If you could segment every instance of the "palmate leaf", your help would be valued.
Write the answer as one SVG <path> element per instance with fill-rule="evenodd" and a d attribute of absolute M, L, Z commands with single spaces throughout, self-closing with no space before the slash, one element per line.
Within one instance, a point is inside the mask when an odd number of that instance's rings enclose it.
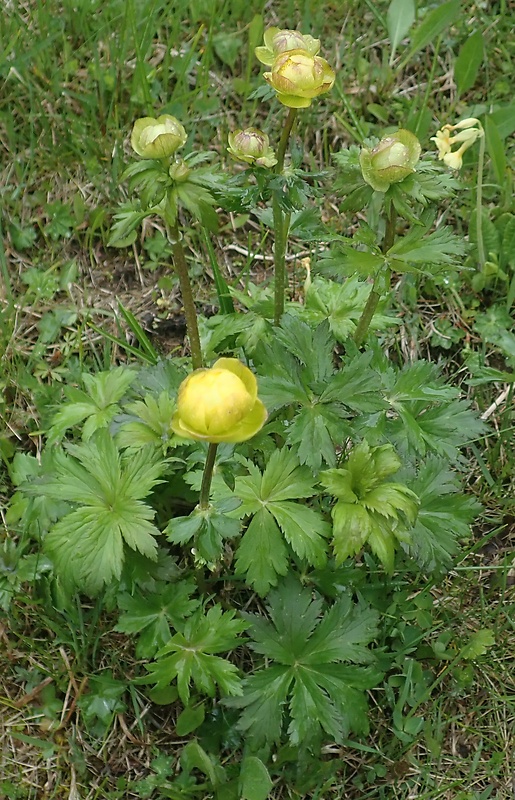
<path fill-rule="evenodd" d="M 434 275 L 440 268 L 460 263 L 467 250 L 467 244 L 462 237 L 456 236 L 449 227 L 442 227 L 429 234 L 422 228 L 415 228 L 392 246 L 387 254 L 393 268 L 399 272 L 411 271 L 416 264 L 418 269 L 430 275 Z"/>
<path fill-rule="evenodd" d="M 82 378 L 86 391 L 82 391 L 72 387 L 65 389 L 69 402 L 63 405 L 54 417 L 48 436 L 49 442 L 59 441 L 69 429 L 85 421 L 82 434 L 82 438 L 87 441 L 97 429 L 107 427 L 120 409 L 119 403 L 136 376 L 135 372 L 121 365 L 108 372 L 100 372 L 95 375 L 83 374 Z"/>
<path fill-rule="evenodd" d="M 398 415 L 394 417 L 389 415 L 386 422 L 385 431 L 388 439 L 395 442 L 402 453 L 413 453 L 424 456 L 428 453 L 444 456 L 453 462 L 459 460 L 459 448 L 478 437 L 485 431 L 485 425 L 464 400 L 458 400 L 459 390 L 445 383 L 436 365 L 423 361 L 405 367 L 397 377 L 390 369 L 385 374 L 386 391 L 385 398 Z"/>
<path fill-rule="evenodd" d="M 155 561 L 157 549 L 156 536 L 161 534 L 152 522 L 155 511 L 143 501 L 158 481 L 165 464 L 147 449 L 125 459 L 119 453 L 113 440 L 105 430 L 101 430 L 87 443 L 68 446 L 69 456 L 62 453 L 56 459 L 55 476 L 47 483 L 34 488 L 34 493 L 68 500 L 75 508 L 63 517 L 49 532 L 43 543 L 65 583 L 76 586 L 92 594 L 97 593 L 103 585 L 120 576 L 124 560 L 124 544 Z"/>
<path fill-rule="evenodd" d="M 429 453 L 444 456 L 454 463 L 460 459 L 459 449 L 484 434 L 486 426 L 473 411 L 466 401 L 456 400 L 449 403 L 441 404 L 428 408 L 426 404 L 420 402 L 403 405 L 399 410 L 399 418 L 387 421 L 388 437 L 398 444 L 399 449 L 403 452 L 413 451 L 423 456 Z"/>
<path fill-rule="evenodd" d="M 327 404 L 317 403 L 300 409 L 289 427 L 287 436 L 289 444 L 297 446 L 299 459 L 301 463 L 309 465 L 314 471 L 318 471 L 324 462 L 330 467 L 336 463 L 335 442 L 341 442 L 346 437 L 351 435 L 351 427 L 343 421 L 346 414 L 344 407 L 333 404 Z"/>
<path fill-rule="evenodd" d="M 350 275 L 343 283 L 332 281 L 328 281 L 323 278 L 316 277 L 307 290 L 305 302 L 295 313 L 312 325 L 319 325 L 324 322 L 328 322 L 332 334 L 338 342 L 344 342 L 354 333 L 358 321 L 365 307 L 370 291 L 370 285 L 364 281 L 360 281 L 355 273 L 364 270 L 366 275 L 375 274 L 385 258 L 356 250 L 349 247 L 338 262 L 338 254 L 333 256 L 333 267 L 346 268 Z M 394 317 L 388 317 L 381 313 L 381 304 L 374 315 L 371 324 L 372 328 L 383 329 L 389 325 L 398 323 Z M 321 262 L 321 269 L 327 268 L 330 262 L 326 259 Z"/>
<path fill-rule="evenodd" d="M 294 501 L 315 494 L 312 475 L 309 469 L 300 465 L 295 454 L 286 447 L 273 453 L 263 474 L 254 465 L 249 465 L 250 475 L 236 477 L 234 493 L 243 502 L 237 510 L 240 517 L 251 516 L 251 521 L 239 545 L 236 555 L 237 572 L 246 575 L 246 580 L 260 594 L 264 595 L 272 585 L 277 584 L 277 576 L 286 574 L 289 562 L 288 551 L 283 541 L 283 537 L 297 556 L 313 566 L 321 566 L 326 561 L 326 548 L 325 539 L 330 535 L 330 527 L 318 512 Z"/>
<path fill-rule="evenodd" d="M 406 548 L 422 569 L 432 572 L 441 572 L 449 569 L 458 550 L 460 541 L 470 536 L 470 525 L 481 509 L 480 505 L 473 497 L 464 495 L 460 490 L 460 484 L 456 475 L 448 469 L 447 462 L 431 456 L 420 470 L 416 480 L 410 483 L 410 488 L 418 495 L 420 502 L 418 517 L 411 531 L 411 541 Z"/>
<path fill-rule="evenodd" d="M 336 374 L 333 359 L 334 340 L 331 335 L 327 321 L 312 331 L 307 323 L 286 314 L 275 341 L 260 350 L 260 395 L 267 408 L 272 411 L 285 406 L 300 406 L 293 420 L 285 426 L 284 433 L 287 443 L 296 446 L 300 462 L 307 465 L 316 473 L 324 463 L 332 467 L 335 461 L 335 450 L 351 432 L 344 420 L 350 414 L 340 396 L 349 398 L 349 408 L 359 404 L 359 392 L 365 393 L 365 389 L 355 374 L 356 370 L 351 366 Z M 363 362 L 361 365 L 366 376 L 368 397 L 363 400 L 365 407 L 370 408 L 372 394 L 377 395 L 377 377 Z M 350 389 L 345 391 L 345 377 L 354 382 Z M 385 403 L 380 400 L 372 404 L 375 409 L 381 407 Z"/>
<path fill-rule="evenodd" d="M 171 446 L 174 435 L 170 424 L 176 405 L 175 401 L 168 392 L 162 391 L 157 398 L 148 394 L 143 401 L 137 401 L 126 406 L 125 409 L 129 416 L 124 416 L 121 421 L 117 433 L 117 440 L 120 446 L 135 449 L 139 449 L 150 443 L 164 452 Z"/>
<path fill-rule="evenodd" d="M 235 648 L 244 641 L 239 635 L 248 627 L 248 622 L 235 618 L 235 611 L 223 612 L 220 606 L 216 605 L 205 613 L 200 609 L 187 619 L 180 629 L 156 655 L 156 663 L 147 666 L 150 674 L 143 682 L 155 684 L 157 688 L 164 688 L 176 680 L 179 695 L 183 703 L 188 704 L 190 697 L 190 684 L 194 683 L 197 689 L 211 697 L 215 695 L 217 685 L 223 695 L 241 695 L 241 681 L 236 667 L 225 659 L 215 655 Z"/>
<path fill-rule="evenodd" d="M 292 577 L 270 594 L 269 621 L 260 615 L 244 614 L 251 624 L 252 648 L 274 662 L 244 680 L 243 697 L 232 700 L 228 704 L 244 709 L 238 726 L 248 732 L 256 745 L 271 744 L 279 740 L 287 717 L 289 738 L 292 745 L 305 744 L 321 738 L 324 733 L 336 741 L 341 741 L 352 730 L 365 733 L 368 728 L 364 690 L 371 687 L 380 676 L 372 669 L 351 664 L 370 664 L 374 658 L 368 647 L 377 631 L 377 613 L 367 607 L 354 605 L 348 597 L 342 597 L 321 616 L 322 599 L 312 596 L 311 590 L 301 587 Z"/>
<path fill-rule="evenodd" d="M 138 591 L 133 595 L 126 593 L 121 594 L 118 599 L 118 606 L 123 612 L 114 630 L 129 634 L 141 633 L 136 648 L 136 654 L 138 658 L 152 658 L 158 650 L 164 646 L 171 637 L 171 626 L 178 628 L 183 622 L 185 618 L 189 616 L 199 607 L 200 601 L 191 597 L 196 591 L 196 585 L 191 581 L 178 581 L 173 583 L 156 582 L 151 595 Z"/>

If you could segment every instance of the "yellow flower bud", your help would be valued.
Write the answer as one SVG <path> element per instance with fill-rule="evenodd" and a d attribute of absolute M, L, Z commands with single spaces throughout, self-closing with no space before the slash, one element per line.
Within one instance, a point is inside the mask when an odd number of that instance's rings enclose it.
<path fill-rule="evenodd" d="M 174 181 L 178 183 L 183 182 L 187 180 L 191 172 L 191 170 L 183 159 L 176 159 L 169 169 L 169 175 Z"/>
<path fill-rule="evenodd" d="M 156 119 L 149 117 L 137 119 L 134 125 L 131 137 L 131 145 L 137 154 L 144 158 L 153 159 L 160 159 L 169 157 L 185 144 L 187 137 L 186 131 L 180 122 L 174 117 L 170 115 L 162 115 Z"/>
<path fill-rule="evenodd" d="M 172 429 L 180 436 L 214 443 L 227 442 L 241 442 L 253 437 L 261 428 L 267 419 L 267 412 L 263 404 L 257 397 L 257 382 L 252 372 L 236 358 L 221 358 L 209 369 L 197 369 L 183 381 L 179 389 L 177 408 L 171 422 Z"/>
<path fill-rule="evenodd" d="M 278 163 L 273 150 L 269 144 L 269 138 L 267 134 L 255 128 L 249 128 L 244 130 L 238 130 L 228 135 L 229 148 L 227 148 L 230 155 L 239 160 L 249 164 L 254 164 L 269 168 Z"/>
<path fill-rule="evenodd" d="M 395 133 L 382 139 L 377 146 L 372 149 L 362 148 L 360 155 L 360 163 L 364 180 L 377 191 L 386 192 L 390 185 L 402 180 L 415 171 L 415 167 L 420 157 L 421 147 L 417 138 L 409 131 L 401 129 Z"/>
<path fill-rule="evenodd" d="M 273 63 L 271 72 L 263 74 L 265 79 L 275 90 L 279 101 L 290 108 L 304 108 L 309 106 L 314 98 L 330 90 L 335 82 L 335 74 L 326 60 L 317 56 L 313 56 L 304 50 L 299 49 L 287 51 L 277 56 Z"/>
<path fill-rule="evenodd" d="M 270 27 L 264 34 L 264 45 L 255 49 L 256 56 L 260 62 L 268 66 L 272 66 L 277 56 L 287 51 L 296 50 L 304 51 L 307 55 L 316 56 L 320 49 L 320 40 L 316 39 L 309 35 L 304 35 L 297 31 L 285 29 L 282 30 L 276 27 Z"/>

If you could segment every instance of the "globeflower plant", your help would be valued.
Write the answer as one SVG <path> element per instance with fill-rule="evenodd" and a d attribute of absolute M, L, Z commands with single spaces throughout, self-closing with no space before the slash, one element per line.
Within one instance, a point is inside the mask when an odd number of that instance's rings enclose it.
<path fill-rule="evenodd" d="M 170 115 L 163 115 L 156 118 L 146 117 L 136 120 L 131 137 L 131 145 L 134 151 L 143 158 L 152 159 L 168 158 L 184 145 L 187 139 L 186 131 L 180 122 L 174 117 Z"/>
<path fill-rule="evenodd" d="M 209 369 L 197 369 L 183 381 L 179 389 L 177 410 L 172 419 L 172 428 L 176 434 L 187 438 L 214 443 L 229 442 L 234 443 L 246 441 L 255 435 L 263 426 L 267 417 L 267 412 L 262 402 L 257 398 L 257 381 L 252 372 L 236 358 L 221 358 Z"/>

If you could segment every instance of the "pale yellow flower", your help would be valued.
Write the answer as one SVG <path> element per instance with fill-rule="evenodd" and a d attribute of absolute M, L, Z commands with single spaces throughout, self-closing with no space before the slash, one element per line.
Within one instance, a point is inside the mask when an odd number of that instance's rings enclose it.
<path fill-rule="evenodd" d="M 439 160 L 443 160 L 447 167 L 458 171 L 462 165 L 462 159 L 464 152 L 472 146 L 472 144 L 484 135 L 483 129 L 479 120 L 475 118 L 468 118 L 453 125 L 447 124 L 442 127 L 431 140 L 435 142 L 438 150 L 438 156 Z M 456 144 L 460 144 L 459 148 L 453 151 L 452 148 Z M 450 136 L 452 131 L 459 131 L 454 136 Z"/>

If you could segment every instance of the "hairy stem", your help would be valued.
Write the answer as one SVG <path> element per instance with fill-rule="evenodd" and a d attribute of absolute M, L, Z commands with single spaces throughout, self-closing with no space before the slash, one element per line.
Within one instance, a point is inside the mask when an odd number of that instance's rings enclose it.
<path fill-rule="evenodd" d="M 184 249 L 182 244 L 181 237 L 177 223 L 172 227 L 168 229 L 168 237 L 172 246 L 173 260 L 174 266 L 178 276 L 186 322 L 187 332 L 190 345 L 191 356 L 193 369 L 197 369 L 203 367 L 203 362 L 197 321 L 197 317 Z"/>
<path fill-rule="evenodd" d="M 380 272 L 375 277 L 373 285 L 366 304 L 361 316 L 358 322 L 354 336 L 354 341 L 359 348 L 361 346 L 366 336 L 374 314 L 380 300 L 381 294 L 378 290 L 379 285 L 384 275 Z M 393 245 L 395 240 L 396 223 L 397 219 L 396 211 L 392 203 L 386 219 L 386 224 L 385 233 L 382 245 L 382 251 L 385 255 Z M 385 279 L 390 272 L 388 267 L 384 274 Z"/>
<path fill-rule="evenodd" d="M 284 312 L 286 277 L 285 263 L 287 240 L 291 214 L 283 212 L 278 199 L 275 195 L 272 202 L 273 210 L 274 236 L 274 324 L 278 325 Z M 290 134 L 296 118 L 297 109 L 290 108 L 285 123 L 280 139 L 277 154 L 278 163 L 275 167 L 275 173 L 282 174 L 286 150 Z"/>
<path fill-rule="evenodd" d="M 210 490 L 218 444 L 216 443 L 210 443 L 209 446 L 202 480 L 199 505 L 201 510 L 206 510 L 209 506 L 209 502 Z"/>

